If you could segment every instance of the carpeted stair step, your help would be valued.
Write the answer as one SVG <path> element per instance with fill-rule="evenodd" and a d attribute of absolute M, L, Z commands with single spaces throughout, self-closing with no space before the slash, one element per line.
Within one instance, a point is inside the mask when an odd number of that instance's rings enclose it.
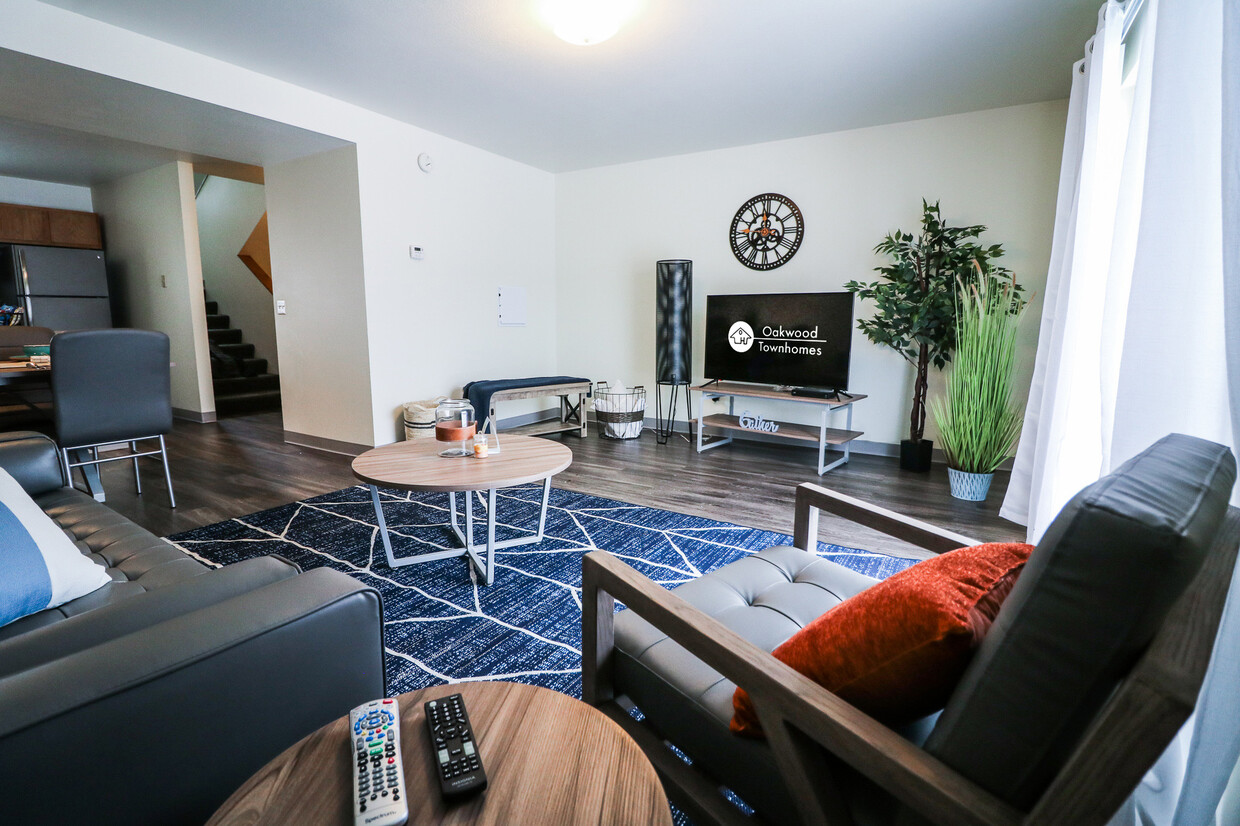
<path fill-rule="evenodd" d="M 266 373 L 268 364 L 266 359 L 260 358 L 245 358 L 239 360 L 239 365 L 242 377 L 249 377 L 258 376 Z"/>
<path fill-rule="evenodd" d="M 223 396 L 228 396 L 261 391 L 280 390 L 279 376 L 275 374 L 262 373 L 255 375 L 213 379 L 213 389 L 217 400 Z"/>
<path fill-rule="evenodd" d="M 206 316 L 208 330 L 221 329 L 227 329 L 230 325 L 230 316 L 226 315 L 208 313 Z"/>
<path fill-rule="evenodd" d="M 236 371 L 215 360 L 212 360 L 212 370 L 213 380 L 217 380 L 241 377 L 246 378 L 260 376 L 267 373 L 267 360 L 259 358 L 242 358 L 234 360 Z"/>
<path fill-rule="evenodd" d="M 255 357 L 255 348 L 253 344 L 247 343 L 219 343 L 218 346 L 220 350 L 235 359 L 248 359 Z"/>
<path fill-rule="evenodd" d="M 205 311 L 208 316 L 217 314 L 219 311 L 218 302 L 210 300 L 205 301 Z"/>
<path fill-rule="evenodd" d="M 264 390 L 216 397 L 216 411 L 218 415 L 228 415 L 233 414 L 255 412 L 280 408 L 280 391 L 276 390 Z"/>
<path fill-rule="evenodd" d="M 218 344 L 237 343 L 242 343 L 243 339 L 243 335 L 241 329 L 208 329 L 208 334 L 209 340 Z"/>

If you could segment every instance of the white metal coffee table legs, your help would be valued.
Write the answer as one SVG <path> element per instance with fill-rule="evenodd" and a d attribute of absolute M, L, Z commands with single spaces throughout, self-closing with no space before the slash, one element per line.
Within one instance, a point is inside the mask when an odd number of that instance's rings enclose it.
<path fill-rule="evenodd" d="M 392 568 L 464 556 L 488 585 L 493 584 L 495 571 L 494 552 L 501 549 L 543 541 L 552 478 L 548 477 L 543 483 L 537 534 L 499 541 L 495 540 L 496 516 L 496 489 L 487 490 L 486 542 L 480 545 L 474 542 L 472 492 L 465 490 L 465 528 L 462 532 L 458 519 L 457 492 L 449 492 L 450 514 L 450 526 L 463 546 L 457 548 L 400 557 L 394 555 L 377 487 L 368 485 L 388 563 Z"/>

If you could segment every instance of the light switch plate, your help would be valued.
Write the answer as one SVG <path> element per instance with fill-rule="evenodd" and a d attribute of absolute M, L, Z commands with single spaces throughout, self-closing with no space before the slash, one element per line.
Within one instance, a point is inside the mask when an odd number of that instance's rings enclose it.
<path fill-rule="evenodd" d="M 276 313 L 280 315 L 285 315 L 287 311 L 286 310 L 286 302 L 283 300 L 276 300 Z"/>

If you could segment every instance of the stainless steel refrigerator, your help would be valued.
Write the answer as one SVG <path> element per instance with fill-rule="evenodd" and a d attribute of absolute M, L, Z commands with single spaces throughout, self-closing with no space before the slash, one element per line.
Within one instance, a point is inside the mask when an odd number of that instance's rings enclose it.
<path fill-rule="evenodd" d="M 56 331 L 112 327 L 112 321 L 104 257 L 102 251 L 26 245 L 0 245 L 0 303 L 24 307 L 25 324 L 48 327 Z"/>

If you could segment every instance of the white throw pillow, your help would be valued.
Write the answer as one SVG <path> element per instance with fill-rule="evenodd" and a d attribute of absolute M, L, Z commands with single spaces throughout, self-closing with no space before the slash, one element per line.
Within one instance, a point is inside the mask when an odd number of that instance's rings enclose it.
<path fill-rule="evenodd" d="M 50 607 L 54 607 L 92 592 L 112 581 L 106 569 L 83 554 L 63 531 L 41 509 L 10 474 L 0 468 L 0 626 Z"/>

